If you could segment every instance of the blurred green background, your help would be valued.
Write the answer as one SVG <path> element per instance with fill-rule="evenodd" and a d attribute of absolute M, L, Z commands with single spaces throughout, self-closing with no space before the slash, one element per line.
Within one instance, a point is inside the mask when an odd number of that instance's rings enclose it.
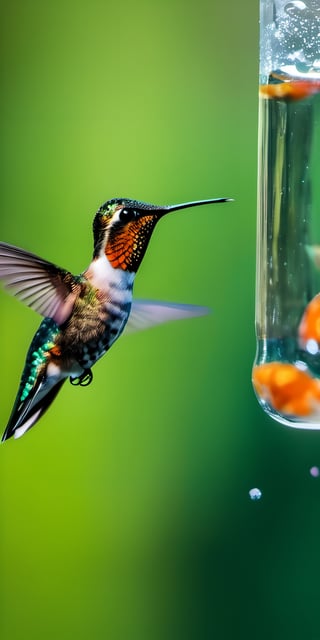
<path fill-rule="evenodd" d="M 213 311 L 208 317 L 167 325 L 120 340 L 94 368 L 94 383 L 85 390 L 66 385 L 43 420 L 21 440 L 6 442 L 0 449 L 1 490 L 0 633 L 2 640 L 109 639 L 113 640 L 230 639 L 320 639 L 319 572 L 320 479 L 310 477 L 309 468 L 320 463 L 320 433 L 289 430 L 268 419 L 257 404 L 249 381 L 255 351 L 254 318 L 258 49 L 258 3 L 164 0 L 131 2 L 14 0 L 1 3 L 1 171 L 1 237 L 78 273 L 88 265 L 92 250 L 91 220 L 100 203 L 116 195 L 162 203 L 223 196 L 236 198 L 233 204 L 183 211 L 165 219 L 156 230 L 136 281 L 135 296 L 209 305 Z M 2 373 L 0 415 L 3 430 L 11 409 L 28 345 L 40 321 L 34 312 L 1 292 Z M 251 502 L 247 492 L 256 485 L 264 492 L 260 502 Z"/>

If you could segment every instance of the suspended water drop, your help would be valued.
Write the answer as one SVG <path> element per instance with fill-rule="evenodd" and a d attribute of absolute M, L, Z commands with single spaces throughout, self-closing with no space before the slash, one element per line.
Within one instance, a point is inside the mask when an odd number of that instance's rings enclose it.
<path fill-rule="evenodd" d="M 299 0 L 295 0 L 297 1 L 289 2 L 285 7 L 285 12 L 286 12 L 290 14 L 293 10 L 304 10 L 307 8 L 305 3 Z"/>
<path fill-rule="evenodd" d="M 314 466 L 310 468 L 310 475 L 313 477 L 319 477 L 320 473 L 319 467 L 315 466 Z"/>
<path fill-rule="evenodd" d="M 250 495 L 251 500 L 255 501 L 260 500 L 261 496 L 262 498 L 262 493 L 260 489 L 256 488 L 252 488 L 249 492 L 249 497 Z"/>

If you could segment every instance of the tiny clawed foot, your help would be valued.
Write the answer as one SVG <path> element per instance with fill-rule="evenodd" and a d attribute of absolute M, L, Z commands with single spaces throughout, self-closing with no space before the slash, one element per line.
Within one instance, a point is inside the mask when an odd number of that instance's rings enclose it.
<path fill-rule="evenodd" d="M 91 370 L 92 369 L 85 369 L 82 374 L 78 377 L 74 378 L 70 377 L 70 383 L 74 386 L 89 386 L 93 379 L 93 374 Z"/>

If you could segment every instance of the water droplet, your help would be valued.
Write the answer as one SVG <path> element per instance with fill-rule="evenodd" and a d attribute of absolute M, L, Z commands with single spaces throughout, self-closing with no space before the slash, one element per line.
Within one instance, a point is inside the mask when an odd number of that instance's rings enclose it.
<path fill-rule="evenodd" d="M 313 339 L 309 339 L 306 344 L 306 349 L 310 354 L 314 355 L 318 353 L 319 349 L 319 347 L 317 341 Z"/>
<path fill-rule="evenodd" d="M 293 1 L 288 3 L 285 7 L 285 11 L 290 14 L 290 12 L 294 11 L 295 9 L 300 10 L 304 10 L 307 8 L 305 3 L 300 0 L 295 0 Z"/>
<path fill-rule="evenodd" d="M 307 371 L 307 366 L 305 362 L 298 360 L 294 363 L 296 367 L 296 368 L 300 370 L 301 371 Z"/>
<path fill-rule="evenodd" d="M 314 466 L 310 468 L 310 475 L 313 477 L 319 477 L 320 473 L 319 467 L 315 466 Z"/>
<path fill-rule="evenodd" d="M 262 498 L 262 493 L 260 489 L 256 488 L 252 488 L 249 492 L 249 497 L 250 495 L 251 500 L 255 501 L 260 500 L 261 496 Z"/>

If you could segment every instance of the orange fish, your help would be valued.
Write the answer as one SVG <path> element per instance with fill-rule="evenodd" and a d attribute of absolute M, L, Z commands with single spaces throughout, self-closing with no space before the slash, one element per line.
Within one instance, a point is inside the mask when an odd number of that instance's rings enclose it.
<path fill-rule="evenodd" d="M 299 337 L 300 344 L 305 348 L 310 342 L 320 344 L 320 294 L 317 294 L 309 303 L 306 308 L 303 315 L 298 329 Z M 315 350 L 317 350 L 315 345 Z"/>
<path fill-rule="evenodd" d="M 311 377 L 311 375 L 292 364 L 277 362 L 272 362 L 255 366 L 253 370 L 253 384 L 256 392 L 259 397 L 269 403 L 278 412 L 291 416 L 309 416 L 320 411 L 320 380 Z"/>
<path fill-rule="evenodd" d="M 320 92 L 320 81 L 316 80 L 294 80 L 292 81 L 287 81 L 275 84 L 271 84 L 261 85 L 259 91 L 260 96 L 271 99 L 280 99 L 290 101 L 301 100 L 317 93 Z"/>

